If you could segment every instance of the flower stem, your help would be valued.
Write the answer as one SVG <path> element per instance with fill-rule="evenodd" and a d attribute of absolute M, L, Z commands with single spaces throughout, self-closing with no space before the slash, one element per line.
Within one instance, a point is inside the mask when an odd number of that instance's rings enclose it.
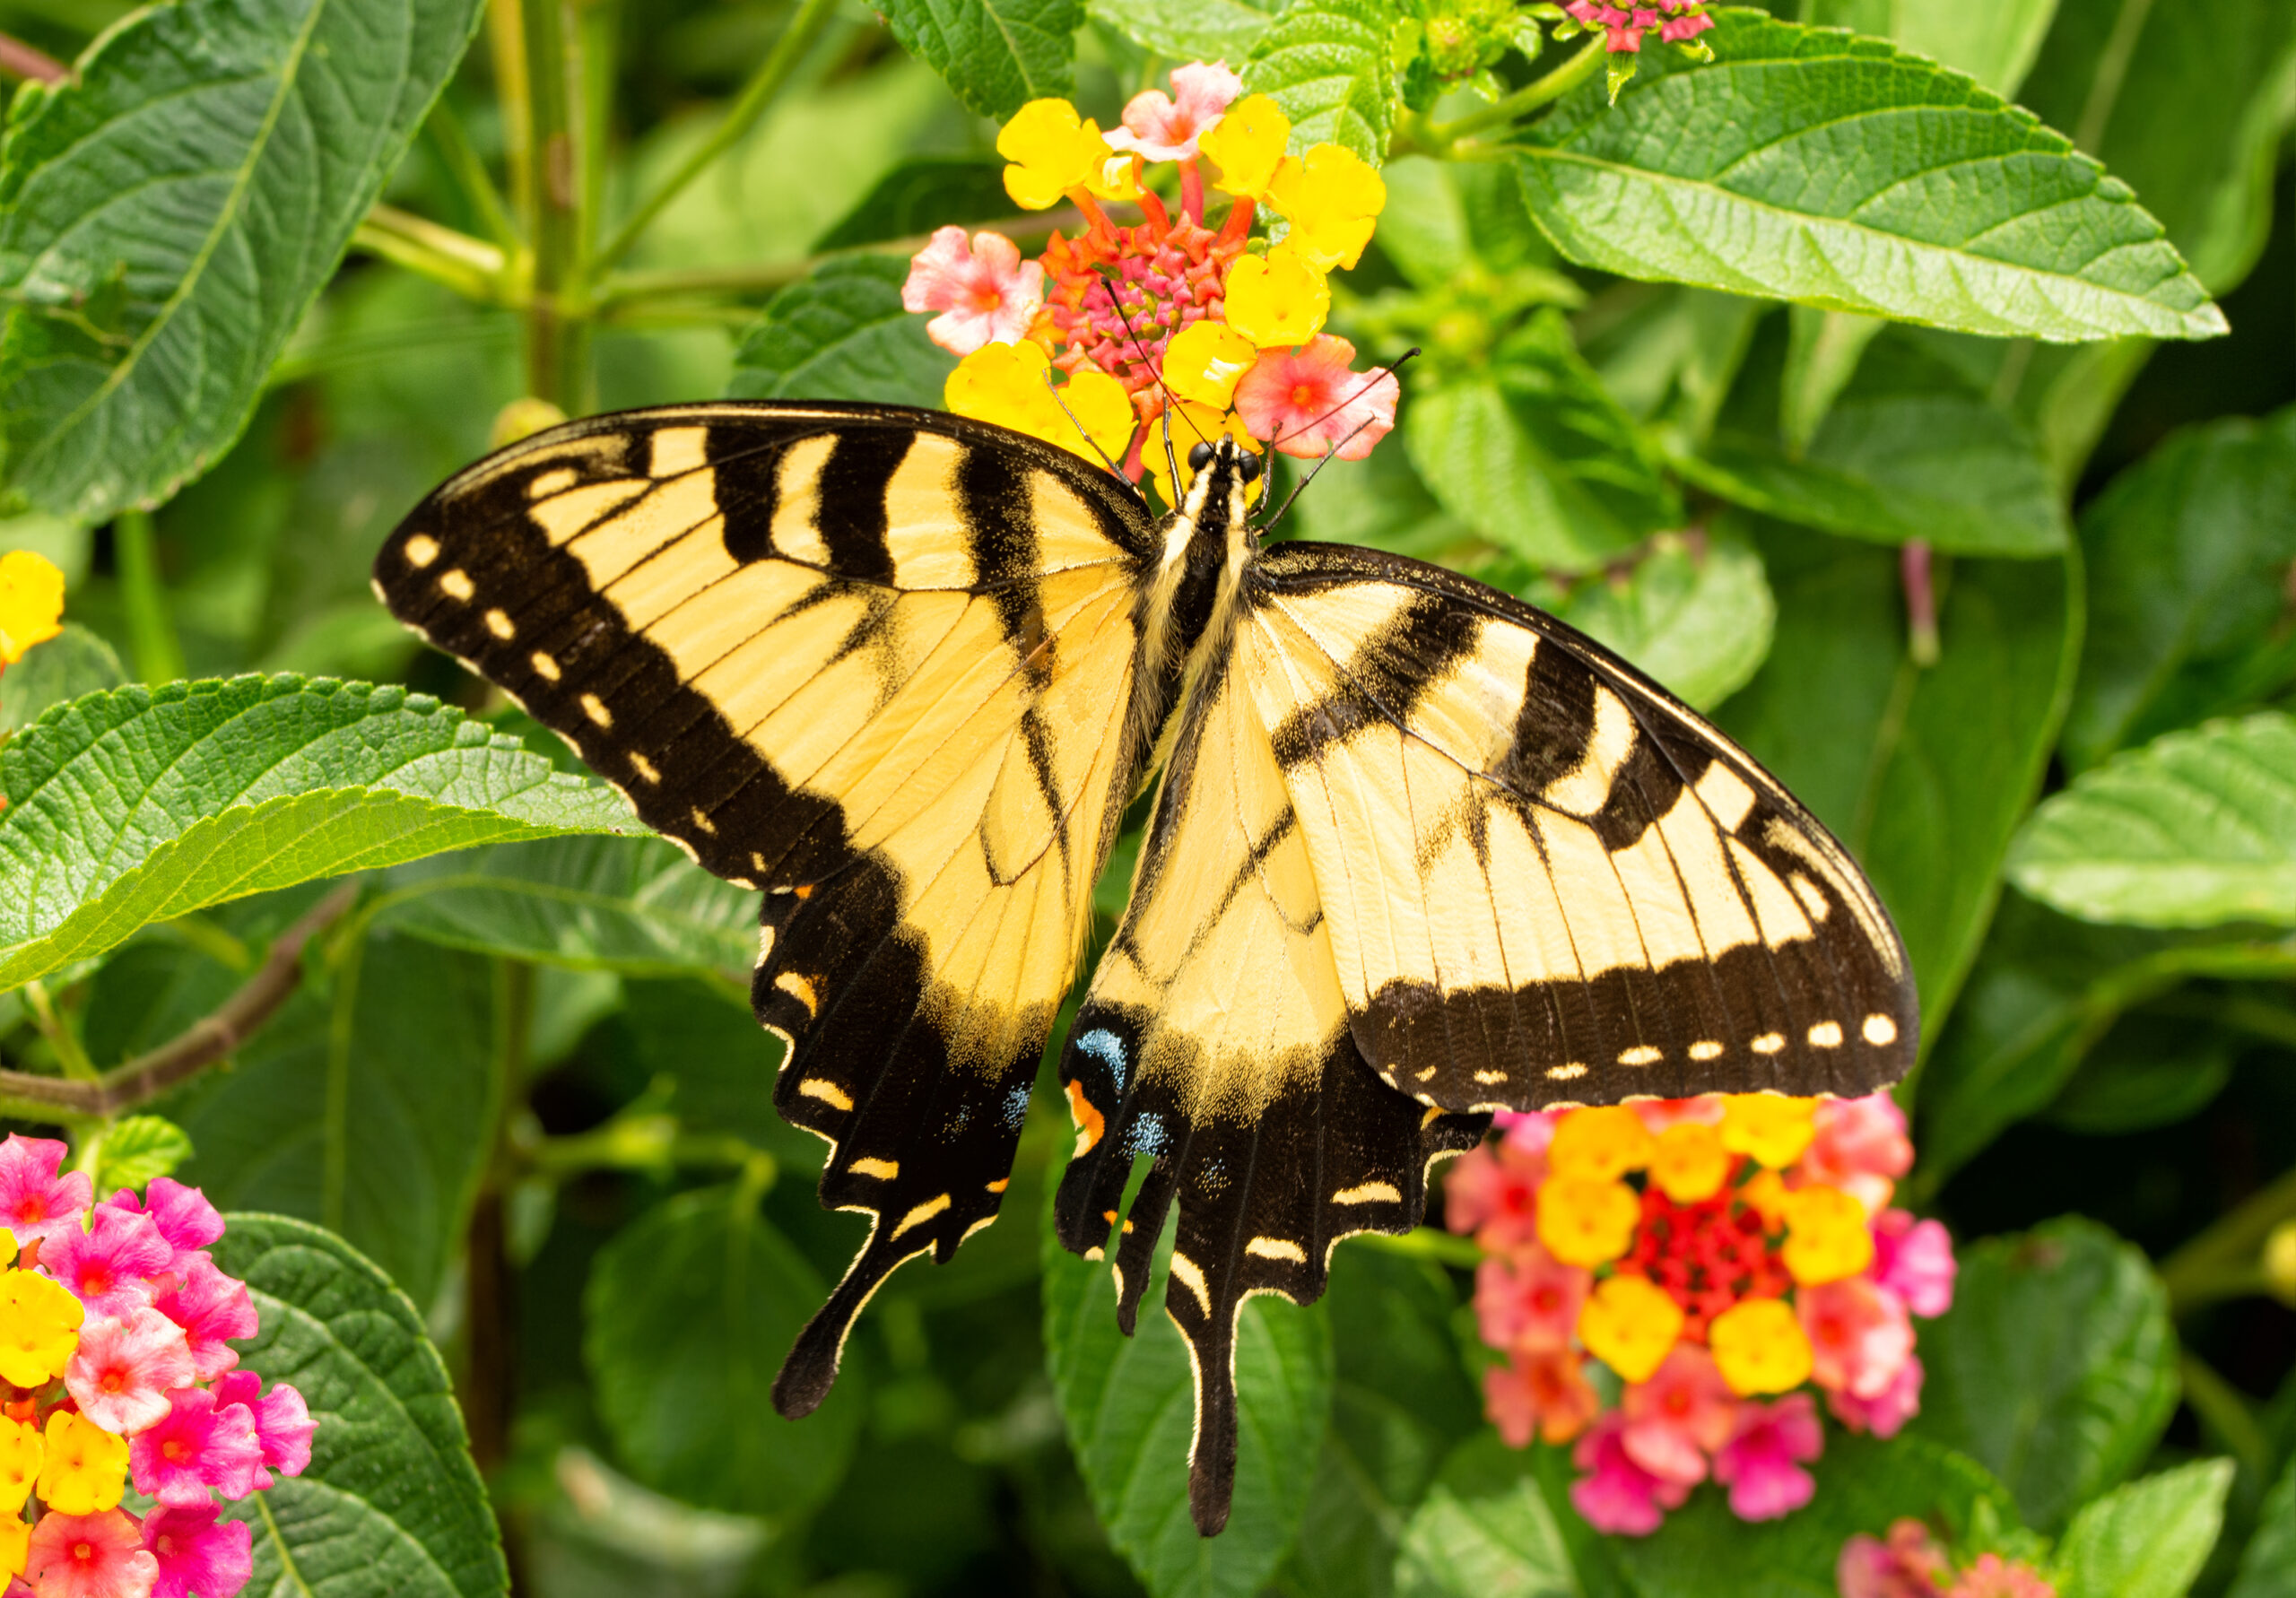
<path fill-rule="evenodd" d="M 149 685 L 182 678 L 186 669 L 160 575 L 155 531 L 149 513 L 141 509 L 120 512 L 114 524 L 116 560 L 134 664 L 139 679 Z"/>
<path fill-rule="evenodd" d="M 583 26 L 570 0 L 519 0 L 520 27 L 527 71 L 524 97 L 529 108 L 526 231 L 534 248 L 533 291 L 526 308 L 526 392 L 556 405 L 568 416 L 585 414 L 590 407 L 590 324 L 587 297 L 589 237 L 585 200 L 590 191 L 581 98 L 588 82 L 582 63 Z"/>
<path fill-rule="evenodd" d="M 43 83 L 60 83 L 69 71 L 65 65 L 31 46 L 7 35 L 0 34 L 0 73 L 17 78 Z"/>
<path fill-rule="evenodd" d="M 2212 1367 L 2187 1350 L 2179 1357 L 2179 1368 L 2184 1397 L 2207 1429 L 2213 1430 L 2239 1462 L 2254 1475 L 2265 1479 L 2271 1472 L 2274 1450 L 2246 1397 Z"/>
<path fill-rule="evenodd" d="M 2160 1276 L 2170 1295 L 2172 1311 L 2180 1316 L 2207 1303 L 2263 1290 L 2260 1256 L 2266 1238 L 2278 1224 L 2296 1215 L 2296 1170 L 2292 1170 L 2257 1192 L 2170 1255 L 2159 1268 Z"/>
<path fill-rule="evenodd" d="M 446 285 L 468 299 L 485 304 L 509 301 L 509 260 L 504 249 L 386 204 L 377 204 L 357 227 L 352 245 Z"/>
<path fill-rule="evenodd" d="M 442 98 L 433 108 L 425 127 L 441 159 L 489 235 L 506 255 L 515 251 L 518 243 L 516 228 L 503 197 L 447 99 Z"/>
<path fill-rule="evenodd" d="M 660 186 L 646 197 L 598 250 L 595 263 L 600 270 L 613 266 L 629 252 L 646 229 L 677 195 L 723 153 L 745 136 L 770 107 L 834 13 L 837 0 L 805 0 L 715 129 Z"/>
<path fill-rule="evenodd" d="M 1492 105 L 1448 123 L 1430 126 L 1424 134 L 1432 152 L 1448 156 L 1457 142 L 1518 120 L 1526 113 L 1547 105 L 1596 75 L 1605 64 L 1608 53 L 1598 36 L 1589 34 L 1586 44 L 1575 54 L 1551 71 Z"/>

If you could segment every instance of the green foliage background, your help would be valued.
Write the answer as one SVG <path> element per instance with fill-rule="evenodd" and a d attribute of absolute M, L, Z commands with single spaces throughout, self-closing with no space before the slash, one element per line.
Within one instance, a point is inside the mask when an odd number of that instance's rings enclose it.
<path fill-rule="evenodd" d="M 265 1307 L 263 1370 L 298 1381 L 323 1417 L 314 1471 L 256 1509 L 259 1592 L 908 1595 L 998 1592 L 1444 1598 L 1828 1594 L 1842 1538 L 1908 1514 L 2050 1568 L 2065 1598 L 2296 1595 L 2296 13 L 2283 0 L 1788 0 L 1722 13 L 1710 66 L 1653 48 L 1612 106 L 1596 61 L 1465 0 L 0 0 L 0 71 L 20 78 L 0 152 L 0 549 L 39 549 L 66 571 L 71 625 L 0 682 L 0 1113 L 69 1137 L 107 1185 L 173 1170 L 240 1212 L 227 1246 Z M 1185 1511 L 1188 1364 L 1161 1316 L 1121 1338 L 1105 1272 L 1058 1250 L 1044 1220 L 1067 1128 L 1041 1094 L 1000 1226 L 877 1295 L 824 1410 L 793 1427 L 763 1397 L 788 1339 L 858 1241 L 810 1192 L 820 1154 L 766 1107 L 778 1051 L 748 1016 L 753 898 L 699 874 L 511 706 L 401 631 L 367 592 L 373 550 L 423 491 L 485 450 L 514 401 L 578 412 L 725 395 L 937 402 L 950 362 L 899 304 L 907 254 L 946 222 L 1042 236 L 1003 195 L 995 123 L 1033 95 L 1072 95 L 1103 123 L 1170 65 L 1224 56 L 1318 139 L 1383 163 L 1390 203 L 1334 323 L 1375 359 L 1419 344 L 1396 438 L 1317 482 L 1286 531 L 1437 558 L 1552 608 L 1705 707 L 1827 819 L 1870 871 L 1911 950 L 1926 1009 L 1909 1201 L 1952 1226 L 1964 1259 L 1957 1307 L 1923 1333 L 1924 1412 L 1892 1443 L 1831 1435 L 1810 1508 L 1752 1528 L 1704 1494 L 1648 1541 L 1600 1539 L 1569 1508 L 1561 1453 L 1505 1450 L 1482 1421 L 1466 1246 L 1436 1232 L 1342 1248 L 1323 1304 L 1253 1303 L 1239 1341 L 1244 1441 L 1231 1529 L 1203 1542 Z M 1426 50 L 1462 27 L 1489 48 L 1447 83 Z M 1119 907 L 1129 840 L 1101 894 L 1102 935 Z"/>

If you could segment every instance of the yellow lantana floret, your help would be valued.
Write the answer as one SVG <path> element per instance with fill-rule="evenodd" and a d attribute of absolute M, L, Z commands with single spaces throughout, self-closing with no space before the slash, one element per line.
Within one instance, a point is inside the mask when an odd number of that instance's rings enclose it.
<path fill-rule="evenodd" d="M 108 1432 L 81 1414 L 58 1411 L 49 1416 L 45 1437 L 44 1460 L 37 1481 L 39 1496 L 48 1508 L 70 1515 L 91 1515 L 117 1507 L 121 1498 L 130 1455 L 127 1439 Z"/>
<path fill-rule="evenodd" d="M 1787 1193 L 1781 1206 L 1789 1233 L 1780 1256 L 1797 1284 L 1813 1286 L 1853 1277 L 1864 1272 L 1874 1257 L 1874 1240 L 1863 1204 L 1853 1195 L 1831 1185 L 1815 1183 Z"/>
<path fill-rule="evenodd" d="M 1187 325 L 1170 339 L 1164 356 L 1163 378 L 1166 389 L 1181 399 L 1224 412 L 1230 406 L 1239 381 L 1258 358 L 1254 342 L 1227 324 L 1205 318 Z"/>
<path fill-rule="evenodd" d="M 1799 1159 L 1814 1137 L 1815 1099 L 1785 1098 L 1770 1094 L 1727 1095 L 1720 1133 L 1725 1149 L 1748 1156 L 1767 1167 L 1780 1169 Z"/>
<path fill-rule="evenodd" d="M 1552 1168 L 1559 1175 L 1610 1180 L 1648 1165 L 1657 1144 L 1637 1112 L 1622 1105 L 1573 1110 L 1559 1117 L 1548 1153 Z"/>
<path fill-rule="evenodd" d="M 32 1529 L 30 1524 L 19 1518 L 0 1519 L 0 1576 L 13 1577 L 22 1575 L 27 1564 L 29 1539 Z"/>
<path fill-rule="evenodd" d="M 16 550 L 0 556 L 0 667 L 13 664 L 31 647 L 60 633 L 65 586 L 61 570 L 45 557 L 32 551 Z"/>
<path fill-rule="evenodd" d="M 1713 1126 L 1683 1121 L 1670 1127 L 1657 1137 L 1648 1165 L 1651 1181 L 1673 1202 L 1686 1204 L 1702 1202 L 1719 1191 L 1729 1173 L 1732 1159 Z"/>
<path fill-rule="evenodd" d="M 19 1514 L 31 1491 L 42 1464 L 44 1452 L 40 1431 L 28 1423 L 0 1417 L 0 1515 L 13 1516 Z"/>
<path fill-rule="evenodd" d="M 1616 1275 L 1596 1285 L 1580 1311 L 1578 1332 L 1587 1349 L 1628 1383 L 1646 1381 L 1657 1368 L 1677 1341 L 1686 1319 L 1682 1309 L 1663 1290 L 1640 1276 Z"/>
<path fill-rule="evenodd" d="M 1213 186 L 1226 194 L 1256 199 L 1265 196 L 1283 161 L 1292 126 L 1271 97 L 1257 93 L 1231 103 L 1217 126 L 1200 135 L 1198 150 L 1214 164 Z"/>
<path fill-rule="evenodd" d="M 1792 1309 L 1780 1299 L 1754 1298 L 1741 1301 L 1714 1318 L 1709 1328 L 1709 1348 L 1726 1383 L 1742 1397 L 1790 1391 L 1808 1379 L 1813 1368 L 1812 1348 Z"/>
<path fill-rule="evenodd" d="M 1285 241 L 1306 261 L 1320 270 L 1356 266 L 1387 200 L 1385 186 L 1377 170 L 1352 152 L 1335 143 L 1312 146 L 1298 161 L 1288 162 L 1274 175 L 1266 197 L 1292 225 Z"/>
<path fill-rule="evenodd" d="M 1100 371 L 1078 372 L 1056 392 L 1048 381 L 1051 362 L 1041 346 L 1024 340 L 1017 343 L 987 343 L 963 359 L 944 384 L 944 407 L 958 414 L 1005 426 L 1097 461 L 1094 445 L 1111 457 L 1120 457 L 1136 420 L 1130 399 L 1118 379 Z"/>
<path fill-rule="evenodd" d="M 59 1283 L 29 1272 L 10 1270 L 0 1273 L 0 1378 L 20 1387 L 37 1387 L 62 1374 L 76 1349 L 78 1330 L 86 1314 L 80 1301 Z"/>
<path fill-rule="evenodd" d="M 1003 177 L 1009 195 L 1025 210 L 1043 210 L 1057 204 L 1071 190 L 1105 182 L 1110 157 L 1116 154 L 1105 142 L 1095 122 L 1082 118 L 1074 105 L 1064 100 L 1046 98 L 1027 102 L 1000 131 L 996 149 L 1009 163 Z M 1124 166 L 1130 171 L 1129 157 Z"/>
<path fill-rule="evenodd" d="M 1536 1229 L 1539 1239 L 1554 1256 L 1565 1264 L 1592 1268 L 1618 1258 L 1629 1250 L 1640 1213 L 1640 1203 L 1633 1190 L 1620 1181 L 1558 1174 L 1543 1184 L 1537 1195 Z"/>
<path fill-rule="evenodd" d="M 1303 344 L 1321 331 L 1330 309 L 1331 293 L 1324 274 L 1308 264 L 1290 244 L 1277 244 L 1264 257 L 1247 255 L 1237 260 L 1227 279 L 1224 315 L 1228 323 L 1261 348 L 1292 347 Z"/>

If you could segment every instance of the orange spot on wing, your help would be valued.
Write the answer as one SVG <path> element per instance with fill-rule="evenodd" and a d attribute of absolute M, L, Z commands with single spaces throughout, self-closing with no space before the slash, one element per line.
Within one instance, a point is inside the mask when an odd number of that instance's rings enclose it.
<path fill-rule="evenodd" d="M 1081 1157 L 1097 1144 L 1105 1132 L 1104 1116 L 1086 1097 L 1078 1082 L 1072 1081 L 1066 1086 L 1072 1117 L 1078 1129 L 1078 1139 L 1074 1157 Z"/>

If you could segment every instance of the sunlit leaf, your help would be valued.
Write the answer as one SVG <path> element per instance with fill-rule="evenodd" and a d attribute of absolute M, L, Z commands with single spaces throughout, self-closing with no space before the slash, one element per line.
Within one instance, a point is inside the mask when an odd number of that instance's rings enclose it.
<path fill-rule="evenodd" d="M 737 352 L 726 397 L 836 399 L 941 407 L 945 380 L 955 359 L 932 343 L 925 330 L 929 317 L 904 310 L 900 290 L 908 272 L 907 263 L 886 256 L 858 256 L 832 259 L 776 295 L 744 337 Z"/>
<path fill-rule="evenodd" d="M 972 111 L 1002 120 L 1032 99 L 1066 96 L 1073 83 L 1074 36 L 1084 19 L 1083 0 L 887 0 L 883 13 L 900 43 L 942 74 L 952 91 Z"/>
<path fill-rule="evenodd" d="M 1569 256 L 1628 276 L 1670 280 L 1980 333 L 2074 341 L 2126 334 L 2203 338 L 2225 332 L 2224 319 L 2128 188 L 2074 152 L 2068 140 L 1958 74 L 1879 41 L 1791 24 L 1745 10 L 1725 12 L 1709 41 L 1720 60 L 1709 66 L 1671 65 L 1653 51 L 1613 109 L 1597 81 L 1525 133 L 1520 170 L 1530 208 Z"/>
<path fill-rule="evenodd" d="M 2021 830 L 2008 861 L 2009 874 L 2022 890 L 2067 914 L 2092 920 L 2158 927 L 2198 926 L 2237 920 L 2296 925 L 2296 716 L 2265 711 L 2248 718 L 2173 734 L 2110 759 L 2042 804 Z"/>
<path fill-rule="evenodd" d="M 280 675 L 120 689 L 56 708 L 0 751 L 0 987 L 12 986 L 117 944 L 142 925 L 265 890 L 484 843 L 571 832 L 642 832 L 621 800 L 602 786 L 553 773 L 548 762 L 432 699 L 400 689 Z"/>
<path fill-rule="evenodd" d="M 1271 94 L 1292 124 L 1292 148 L 1295 153 L 1325 141 L 1341 144 L 1376 166 L 1385 159 L 1398 105 L 1389 35 L 1398 14 L 1396 5 L 1378 0 L 1293 0 L 1260 36 L 1243 74 L 1246 92 Z"/>
<path fill-rule="evenodd" d="M 2056 1562 L 2066 1575 L 2062 1590 L 2074 1598 L 2184 1598 L 2205 1563 L 2222 1527 L 2225 1498 L 2236 1468 L 2230 1458 L 2198 1461 L 2133 1481 L 2087 1504 L 2075 1515 L 2055 1553 Z"/>
<path fill-rule="evenodd" d="M 0 164 L 0 420 L 8 482 L 38 507 L 92 523 L 126 507 L 159 502 L 212 463 L 245 427 L 270 367 L 323 284 L 462 55 L 483 9 L 474 0 L 187 0 L 148 8 L 112 32 L 58 84 L 28 84 L 14 101 Z"/>
<path fill-rule="evenodd" d="M 1694 707 L 1709 708 L 1743 686 L 1757 672 L 1770 646 L 1777 612 L 1758 551 L 1735 520 L 1718 524 L 1698 541 L 1662 534 L 1649 554 L 1627 571 L 1587 578 L 1549 609 L 1641 668 Z M 1548 601 L 1535 589 L 1525 595 L 1545 606 Z"/>
<path fill-rule="evenodd" d="M 1269 25 L 1272 14 L 1284 8 L 1279 0 L 1259 4 L 1253 0 L 1086 0 L 1091 18 L 1116 30 L 1170 64 L 1225 61 L 1232 67 L 1241 67 Z"/>

